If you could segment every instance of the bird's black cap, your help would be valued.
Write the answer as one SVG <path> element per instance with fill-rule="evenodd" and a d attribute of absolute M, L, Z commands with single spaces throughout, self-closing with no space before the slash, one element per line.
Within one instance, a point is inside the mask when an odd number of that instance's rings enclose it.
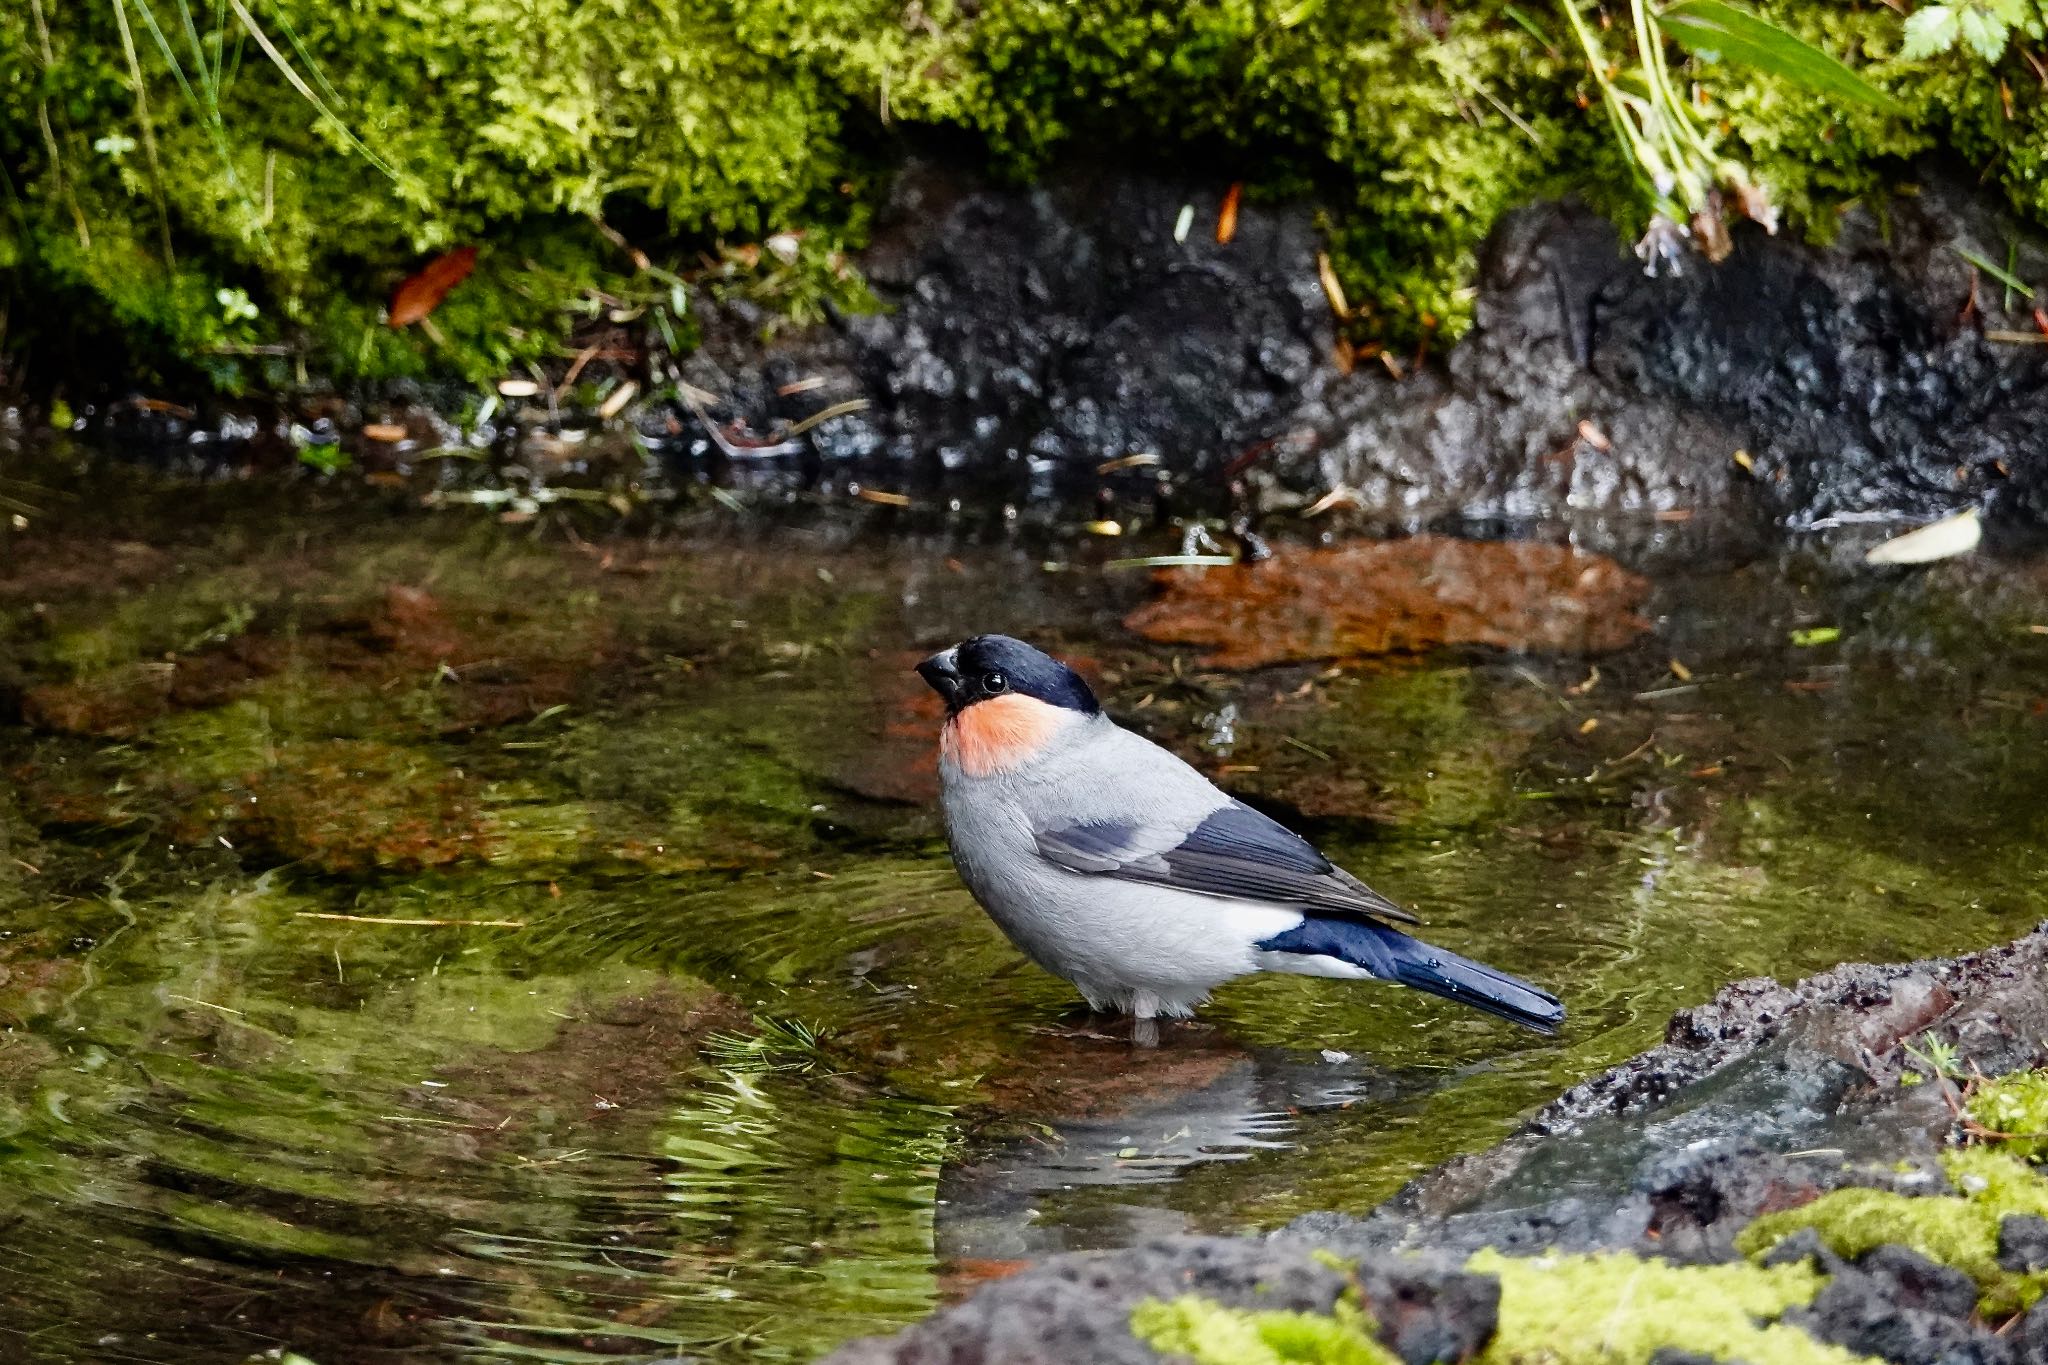
<path fill-rule="evenodd" d="M 950 715 L 978 702 L 1007 692 L 1028 696 L 1051 705 L 1090 715 L 1099 714 L 1100 706 L 1091 690 L 1072 668 L 1024 642 L 1004 635 L 981 635 L 927 658 L 916 670 L 945 701 Z"/>

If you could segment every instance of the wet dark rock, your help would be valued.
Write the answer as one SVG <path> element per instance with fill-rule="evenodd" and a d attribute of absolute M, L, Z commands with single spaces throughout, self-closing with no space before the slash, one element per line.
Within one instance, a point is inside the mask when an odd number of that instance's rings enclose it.
<path fill-rule="evenodd" d="M 1938 1083 L 1901 1088 L 1906 1041 L 1926 1028 L 1958 1048 L 1959 1065 L 1993 1075 L 2042 1062 L 2040 999 L 2048 973 L 2048 926 L 2005 946 L 1954 958 L 1899 964 L 1849 964 L 1786 987 L 1761 978 L 1732 984 L 1706 1004 L 1674 1015 L 1665 1043 L 1571 1089 L 1535 1115 L 1520 1134 L 1487 1153 L 1457 1160 L 1419 1179 L 1366 1218 L 1316 1215 L 1289 1230 L 1339 1248 L 1378 1251 L 1429 1248 L 1464 1254 L 1489 1245 L 1508 1250 L 1624 1248 L 1689 1261 L 1727 1260 L 1740 1227 L 1758 1214 L 1798 1206 L 1835 1187 L 1862 1185 L 1924 1193 L 1940 1183 L 1911 1162 L 1930 1169 L 1955 1120 Z"/>
<path fill-rule="evenodd" d="M 1962 1272 L 1933 1261 L 1911 1249 L 1894 1245 L 1876 1248 L 1857 1260 L 1857 1270 L 1880 1284 L 1892 1301 L 1904 1307 L 1921 1310 L 1951 1319 L 1967 1319 L 1974 1313 L 1978 1295 L 1974 1282 Z"/>
<path fill-rule="evenodd" d="M 1345 1277 L 1311 1259 L 1305 1249 L 1271 1246 L 1257 1241 L 1210 1238 L 1173 1238 L 1109 1254 L 1065 1255 L 986 1287 L 969 1300 L 893 1337 L 853 1342 L 828 1358 L 838 1365 L 1070 1365 L 1081 1360 L 1109 1365 L 1149 1365 L 1159 1357 L 1130 1334 L 1130 1310 L 1145 1299 L 1171 1299 L 1191 1292 L 1237 1307 L 1328 1313 L 1346 1284 Z"/>
<path fill-rule="evenodd" d="M 2029 1272 L 2048 1270 L 2048 1220 L 2035 1215 L 2010 1215 L 2001 1220 L 1998 1253 L 2000 1265 L 2011 1270 Z"/>
<path fill-rule="evenodd" d="M 1327 1313 L 1353 1280 L 1314 1260 L 1304 1248 L 1245 1239 L 1183 1237 L 1156 1241 L 1123 1252 L 1062 1255 L 984 1288 L 970 1299 L 894 1337 L 853 1342 L 828 1358 L 837 1365 L 1067 1365 L 1077 1363 L 1151 1365 L 1159 1355 L 1130 1335 L 1130 1310 L 1143 1301 L 1195 1294 L 1238 1308 Z M 1354 1281 L 1363 1303 L 1380 1327 L 1380 1339 L 1411 1365 L 1468 1359 L 1492 1336 L 1497 1321 L 1499 1289 L 1493 1278 L 1411 1260 L 1388 1258 L 1360 1264 Z"/>
<path fill-rule="evenodd" d="M 1942 1017 L 1963 997 L 1969 1003 L 1950 1020 L 1978 1057 L 2001 1073 L 2031 1063 L 2033 1029 L 2048 1022 L 2048 1008 L 2031 988 L 2048 954 L 2048 937 L 2038 930 L 2008 946 L 1953 959 L 1903 964 L 1848 964 L 1788 987 L 1762 977 L 1733 983 L 1704 1005 L 1677 1012 L 1667 1028 L 1666 1043 L 1567 1090 L 1530 1120 L 1530 1132 L 1555 1134 L 1602 1113 L 1624 1113 L 1660 1102 L 1785 1034 L 1789 1046 L 1895 1081 L 1901 1064 L 1898 1043 Z"/>
<path fill-rule="evenodd" d="M 1807 1263 L 1820 1272 L 1832 1276 L 1842 1273 L 1850 1268 L 1850 1263 L 1827 1246 L 1816 1229 L 1808 1227 L 1798 1230 L 1780 1242 L 1762 1257 L 1762 1263 L 1767 1266 L 1793 1265 Z"/>
<path fill-rule="evenodd" d="M 1982 331 L 2032 327 L 2023 309 L 2000 313 L 2001 291 L 1980 289 L 1966 318 L 1972 276 L 1959 248 L 2001 256 L 2013 230 L 1970 191 L 1934 180 L 1922 195 L 1844 214 L 1836 241 L 1825 248 L 1748 231 L 1726 263 L 1647 278 L 1607 221 L 1577 205 L 1535 205 L 1504 220 L 1483 256 L 1474 329 L 1441 363 L 1339 366 L 1333 322 L 1316 275 L 1317 234 L 1307 205 L 1245 205 L 1228 246 L 1201 229 L 1173 239 L 1182 205 L 1211 222 L 1215 186 L 1096 169 L 1027 189 L 990 189 L 925 162 L 902 173 L 863 265 L 887 309 L 761 349 L 757 325 L 727 314 L 706 318 L 707 346 L 687 372 L 755 430 L 767 433 L 859 395 L 869 410 L 827 421 L 791 445 L 785 473 L 910 481 L 1018 501 L 1055 494 L 1085 501 L 1106 485 L 1132 497 L 1164 474 L 1187 503 L 1220 503 L 1236 481 L 1271 509 L 1343 487 L 1366 519 L 1417 527 L 1440 522 L 1492 525 L 1581 513 L 1690 516 L 1720 539 L 1838 516 L 1889 514 L 1921 519 L 1980 504 L 1995 525 L 2037 527 L 2048 521 L 2048 467 L 2030 436 L 2048 422 L 2048 361 L 2038 348 L 1987 342 Z M 1161 463 L 1098 476 L 1098 464 L 1147 453 Z M 2048 252 L 2023 243 L 2020 273 L 2048 267 Z"/>
<path fill-rule="evenodd" d="M 2038 1306 L 2022 1317 L 2015 1327 L 2005 1333 L 2005 1339 L 2019 1365 L 2043 1365 L 2048 1362 L 2048 1313 Z"/>
<path fill-rule="evenodd" d="M 1387 1258 L 1360 1262 L 1355 1276 L 1363 1306 L 1378 1326 L 1378 1337 L 1409 1365 L 1419 1365 L 1466 1360 L 1474 1357 L 1492 1336 L 1497 1325 L 1500 1294 L 1499 1283 L 1491 1277 L 1424 1265 L 1405 1259 Z"/>
<path fill-rule="evenodd" d="M 1212 221 L 1215 191 L 1107 171 L 1073 175 L 1031 190 L 983 188 L 927 162 L 901 173 L 862 266 L 886 309 L 762 347 L 757 326 L 721 307 L 704 310 L 705 348 L 688 363 L 685 377 L 726 401 L 715 417 L 737 416 L 758 433 L 785 429 L 854 396 L 868 400 L 867 411 L 826 420 L 782 452 L 782 471 L 801 478 L 829 473 L 893 487 L 910 481 L 1017 504 L 1055 494 L 1085 503 L 1099 484 L 1095 466 L 1125 456 L 1155 456 L 1168 471 L 1207 479 L 1250 448 L 1291 429 L 1303 395 L 1330 381 L 1334 328 L 1314 270 L 1319 239 L 1308 207 L 1246 208 L 1228 247 L 1201 231 L 1173 241 L 1182 203 L 1206 202 Z M 1120 489 L 1142 496 L 1159 475 L 1142 462 L 1114 479 Z M 751 459 L 741 478 L 775 477 Z M 696 453 L 716 459 L 715 442 L 701 441 Z"/>
<path fill-rule="evenodd" d="M 2010 1365 L 2014 1358 L 2010 1345 L 1971 1320 L 1977 1297 L 1975 1284 L 1966 1276 L 1903 1247 L 1889 1246 L 1874 1249 L 1851 1267 L 1840 1267 L 1808 1308 L 1792 1310 L 1785 1319 L 1823 1341 L 1901 1365 Z"/>

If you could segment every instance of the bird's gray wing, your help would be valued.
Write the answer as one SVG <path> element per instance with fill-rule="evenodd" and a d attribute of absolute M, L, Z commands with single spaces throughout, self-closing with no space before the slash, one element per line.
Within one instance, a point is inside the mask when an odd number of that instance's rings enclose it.
<path fill-rule="evenodd" d="M 1191 830 L 1165 829 L 1136 822 L 1095 822 L 1034 831 L 1038 852 L 1052 863 L 1075 872 L 1154 884 L 1204 895 L 1273 903 L 1328 913 L 1362 915 L 1413 923 L 1418 919 L 1334 865 L 1297 834 L 1240 802 L 1232 801 L 1209 814 Z"/>

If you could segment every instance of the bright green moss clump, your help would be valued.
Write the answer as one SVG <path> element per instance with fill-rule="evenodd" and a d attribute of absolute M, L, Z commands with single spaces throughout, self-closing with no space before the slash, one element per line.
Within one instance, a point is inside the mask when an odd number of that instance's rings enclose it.
<path fill-rule="evenodd" d="M 2000 1223 L 2011 1214 L 2048 1215 L 2048 1183 L 2016 1157 L 1993 1150 L 1971 1149 L 1944 1153 L 1943 1163 L 1959 1195 L 1910 1197 L 1873 1189 L 1840 1189 L 1800 1208 L 1764 1215 L 1742 1230 L 1736 1246 L 1747 1255 L 1761 1256 L 1793 1232 L 1811 1226 L 1837 1254 L 1854 1258 L 1886 1244 L 1902 1245 L 1971 1276 L 1980 1288 L 1980 1308 L 1987 1316 L 2002 1317 L 2030 1306 L 2048 1286 L 2048 1276 L 2007 1271 L 1997 1263 Z"/>
<path fill-rule="evenodd" d="M 2036 1070 L 2014 1073 L 1979 1085 L 1967 1099 L 1965 1109 L 1971 1120 L 1990 1133 L 1998 1135 L 2001 1150 L 2037 1163 L 2048 1156 L 2048 1071 Z"/>
<path fill-rule="evenodd" d="M 966 134 L 997 166 L 1028 175 L 1067 155 L 1172 154 L 1259 193 L 1308 193 L 1327 207 L 1331 253 L 1365 334 L 1397 341 L 1456 334 L 1469 319 L 1477 249 L 1503 211 L 1542 194 L 1576 191 L 1628 221 L 1643 211 L 1562 17 L 1544 6 L 1283 0 L 983 0 L 427 0 L 339 6 L 315 0 L 206 5 L 194 0 L 30 0 L 0 8 L 0 265 L 35 305 L 12 316 L 110 330 L 151 356 L 198 366 L 221 385 L 286 382 L 307 366 L 334 376 L 491 375 L 555 352 L 569 319 L 668 294 L 591 221 L 601 216 L 668 263 L 686 267 L 708 249 L 802 227 L 801 287 L 769 290 L 774 306 L 844 281 L 834 244 L 858 240 L 896 129 L 919 125 Z M 1730 155 L 1750 160 L 1807 230 L 1825 230 L 1842 199 L 1875 191 L 1913 155 L 1947 143 L 1981 166 L 2021 210 L 2048 222 L 2048 101 L 2011 52 L 2012 77 L 1959 53 L 1907 64 L 1895 10 L 1798 1 L 1763 6 L 1774 19 L 1849 61 L 1902 101 L 1904 116 L 1845 107 L 1762 74 L 1702 61 L 1687 69 L 1718 102 Z M 391 332 L 380 313 L 394 286 L 434 254 L 465 243 L 483 248 L 476 274 L 421 327 Z"/>
<path fill-rule="evenodd" d="M 1148 1300 L 1132 1310 L 1132 1333 L 1160 1352 L 1188 1357 L 1200 1365 L 1396 1365 L 1399 1358 L 1371 1336 L 1372 1322 L 1355 1307 L 1340 1300 L 1332 1317 L 1296 1312 L 1233 1309 L 1191 1294 L 1168 1302 Z"/>
<path fill-rule="evenodd" d="M 1865 1359 L 1776 1321 L 1786 1310 L 1810 1303 L 1826 1279 L 1805 1266 L 1762 1267 L 1747 1265 L 1682 1266 L 1621 1253 L 1513 1259 L 1487 1249 L 1471 1259 L 1468 1269 L 1500 1277 L 1502 1292 L 1499 1331 L 1479 1359 L 1489 1365 L 1539 1360 L 1558 1365 L 1644 1365 L 1659 1348 L 1674 1347 L 1720 1359 L 1740 1359 L 1754 1365 L 1847 1365 Z"/>
<path fill-rule="evenodd" d="M 1553 1365 L 1645 1365 L 1658 1349 L 1673 1347 L 1757 1365 L 1854 1365 L 1866 1359 L 1775 1321 L 1789 1309 L 1809 1304 L 1826 1279 L 1807 1266 L 1762 1267 L 1751 1265 L 1682 1266 L 1623 1253 L 1512 1258 L 1487 1250 L 1470 1259 L 1467 1269 L 1499 1278 L 1501 1290 L 1499 1329 L 1478 1358 L 1485 1365 L 1540 1361 Z M 1388 1365 L 1397 1358 L 1372 1335 L 1372 1320 L 1348 1301 L 1340 1301 L 1332 1316 L 1234 1309 L 1191 1295 L 1168 1302 L 1148 1301 L 1132 1312 L 1132 1332 L 1160 1352 L 1190 1357 L 1200 1365 Z"/>

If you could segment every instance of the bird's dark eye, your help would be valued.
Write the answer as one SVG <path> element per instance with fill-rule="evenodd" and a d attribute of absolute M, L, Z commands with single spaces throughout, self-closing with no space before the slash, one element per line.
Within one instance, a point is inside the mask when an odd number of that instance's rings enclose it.
<path fill-rule="evenodd" d="M 1006 691 L 1009 685 L 1007 677 L 1001 671 L 991 671 L 984 674 L 982 681 L 983 690 L 990 695 L 1000 694 Z"/>

